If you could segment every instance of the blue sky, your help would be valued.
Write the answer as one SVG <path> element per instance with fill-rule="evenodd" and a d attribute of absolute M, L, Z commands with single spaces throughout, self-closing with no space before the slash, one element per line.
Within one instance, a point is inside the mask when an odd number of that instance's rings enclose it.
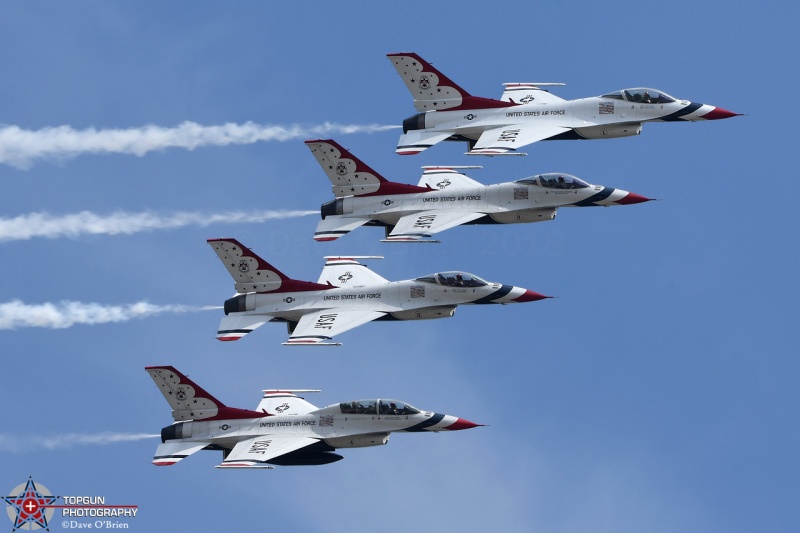
<path fill-rule="evenodd" d="M 384 530 L 631 531 L 788 531 L 798 524 L 797 306 L 798 230 L 792 191 L 797 146 L 795 5 L 755 8 L 723 2 L 623 5 L 549 2 L 492 9 L 456 2 L 392 4 L 370 2 L 262 4 L 90 2 L 7 3 L 0 7 L 0 66 L 3 103 L 0 133 L 39 131 L 27 148 L 42 146 L 45 128 L 67 126 L 75 131 L 234 124 L 311 129 L 324 124 L 397 125 L 414 112 L 410 96 L 384 54 L 415 50 L 475 96 L 499 97 L 503 82 L 550 81 L 568 83 L 556 93 L 572 99 L 640 85 L 748 115 L 736 119 L 692 124 L 646 124 L 640 137 L 604 141 L 538 143 L 522 158 L 465 158 L 463 144 L 447 143 L 412 158 L 394 155 L 398 130 L 330 135 L 390 180 L 417 183 L 421 165 L 482 164 L 468 175 L 489 184 L 556 170 L 661 200 L 611 209 L 561 209 L 556 220 L 545 224 L 456 228 L 437 246 L 382 245 L 380 229 L 364 228 L 330 244 L 313 242 L 316 214 L 254 222 L 199 224 L 125 234 L 15 238 L 11 219 L 37 213 L 57 218 L 85 211 L 105 218 L 117 212 L 156 216 L 314 210 L 331 198 L 330 185 L 300 137 L 290 140 L 155 150 L 140 156 L 121 153 L 76 153 L 0 159 L 1 303 L 46 304 L 68 301 L 105 306 L 150 305 L 199 307 L 222 304 L 233 284 L 204 239 L 233 236 L 295 278 L 316 281 L 325 254 L 385 255 L 369 266 L 390 280 L 456 268 L 559 298 L 517 306 L 460 307 L 452 320 L 371 324 L 342 335 L 340 349 L 286 349 L 284 327 L 270 324 L 235 344 L 215 341 L 220 311 L 171 312 L 120 322 L 59 328 L 19 325 L 0 330 L 2 416 L 0 482 L 8 491 L 31 476 L 58 494 L 105 496 L 107 502 L 141 506 L 130 527 L 149 532 L 179 525 L 196 529 Z M 326 466 L 238 472 L 218 471 L 219 453 L 203 452 L 169 469 L 150 465 L 158 438 L 99 445 L 72 442 L 65 435 L 152 434 L 171 422 L 169 408 L 142 367 L 172 363 L 230 406 L 253 408 L 264 388 L 320 388 L 306 398 L 320 406 L 355 398 L 386 396 L 488 425 L 454 434 L 395 434 L 387 447 L 344 450 L 345 460 Z M 66 443 L 48 449 L 42 439 Z M 12 138 L 0 136 L 0 152 Z"/>

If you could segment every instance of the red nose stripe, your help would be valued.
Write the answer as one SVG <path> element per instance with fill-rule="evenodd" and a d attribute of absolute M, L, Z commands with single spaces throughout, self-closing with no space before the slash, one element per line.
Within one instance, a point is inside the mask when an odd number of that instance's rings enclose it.
<path fill-rule="evenodd" d="M 625 196 L 614 203 L 622 205 L 637 204 L 653 200 L 645 197 L 635 193 L 630 192 Z"/>
<path fill-rule="evenodd" d="M 536 301 L 544 299 L 551 298 L 550 296 L 546 296 L 536 292 L 529 290 L 525 290 L 527 291 L 518 297 L 513 299 L 513 301 L 518 302 L 525 302 Z"/>
<path fill-rule="evenodd" d="M 481 424 L 477 424 L 465 419 L 458 418 L 456 422 L 445 428 L 444 429 L 452 431 L 455 430 L 461 430 L 468 429 L 476 427 L 481 426 Z"/>
<path fill-rule="evenodd" d="M 740 116 L 740 114 L 729 111 L 725 109 L 716 106 L 713 110 L 706 114 L 701 117 L 706 120 L 710 120 L 723 119 L 732 117 L 736 116 Z"/>

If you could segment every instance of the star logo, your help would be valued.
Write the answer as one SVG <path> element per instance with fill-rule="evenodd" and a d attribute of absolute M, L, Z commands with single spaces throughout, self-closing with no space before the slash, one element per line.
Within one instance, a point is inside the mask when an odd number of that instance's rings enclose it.
<path fill-rule="evenodd" d="M 7 512 L 10 519 L 14 522 L 13 531 L 21 528 L 30 530 L 37 529 L 48 529 L 48 520 L 52 519 L 56 510 L 50 506 L 59 498 L 53 496 L 47 488 L 40 484 L 36 484 L 30 477 L 26 484 L 20 484 L 12 490 L 10 495 L 3 498 L 8 505 Z"/>
<path fill-rule="evenodd" d="M 275 409 L 278 413 L 282 413 L 290 408 L 291 407 L 287 404 L 289 403 L 285 403 L 281 405 L 275 408 Z"/>
<path fill-rule="evenodd" d="M 346 283 L 353 277 L 350 271 L 348 271 L 342 275 L 338 277 L 338 279 L 342 284 Z"/>
<path fill-rule="evenodd" d="M 465 119 L 470 121 L 476 118 L 476 115 L 470 113 L 464 117 Z"/>
<path fill-rule="evenodd" d="M 430 78 L 429 80 L 428 76 L 421 76 L 419 82 L 419 87 L 422 89 L 427 89 L 431 87 Z"/>
<path fill-rule="evenodd" d="M 336 173 L 339 175 L 345 175 L 347 172 L 347 166 L 342 162 L 338 162 L 336 166 Z"/>
<path fill-rule="evenodd" d="M 527 96 L 521 99 L 520 102 L 527 104 L 535 100 L 535 98 L 531 95 L 527 95 Z"/>
<path fill-rule="evenodd" d="M 219 426 L 219 429 L 223 431 L 225 431 L 231 428 L 231 426 L 227 424 L 222 424 L 224 425 Z"/>
<path fill-rule="evenodd" d="M 239 272 L 244 273 L 250 272 L 249 271 L 249 265 L 247 260 L 243 259 L 239 262 L 238 268 Z"/>
<path fill-rule="evenodd" d="M 393 201 L 387 199 L 382 202 L 384 206 L 388 206 L 387 207 L 393 203 Z"/>
<path fill-rule="evenodd" d="M 450 185 L 451 185 L 451 183 L 449 179 L 446 178 L 441 181 L 442 182 L 437 183 L 437 187 L 440 189 L 443 189 Z"/>
<path fill-rule="evenodd" d="M 283 301 L 288 304 L 289 303 L 291 303 L 295 301 L 295 299 L 291 297 L 286 297 Z"/>

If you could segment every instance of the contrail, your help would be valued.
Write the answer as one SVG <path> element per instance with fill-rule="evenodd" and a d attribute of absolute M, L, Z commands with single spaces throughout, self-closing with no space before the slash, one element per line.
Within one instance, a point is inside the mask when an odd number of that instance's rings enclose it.
<path fill-rule="evenodd" d="M 65 159 L 88 153 L 115 153 L 142 156 L 151 151 L 173 148 L 184 148 L 190 150 L 206 146 L 224 146 L 232 144 L 250 144 L 258 142 L 285 141 L 337 134 L 372 133 L 394 129 L 399 126 L 377 125 L 352 125 L 329 123 L 308 126 L 296 125 L 265 125 L 248 122 L 243 124 L 227 123 L 222 125 L 206 126 L 187 121 L 173 128 L 150 125 L 138 128 L 120 129 L 101 129 L 89 128 L 78 131 L 69 126 L 47 127 L 37 130 L 25 130 L 13 125 L 0 126 L 0 162 L 21 169 L 31 168 L 35 160 L 44 158 Z"/>
<path fill-rule="evenodd" d="M 87 211 L 59 216 L 43 213 L 31 213 L 10 218 L 0 218 L 0 243 L 5 242 L 31 239 L 37 237 L 55 238 L 64 237 L 75 237 L 85 234 L 102 234 L 106 235 L 127 234 L 163 229 L 171 229 L 191 225 L 203 227 L 219 223 L 256 223 L 274 219 L 282 219 L 319 214 L 318 210 L 274 210 L 243 212 L 239 211 L 218 213 L 181 212 L 165 215 L 161 215 L 151 212 L 130 213 L 120 211 L 107 215 L 101 215 Z"/>
<path fill-rule="evenodd" d="M 0 304 L 0 330 L 11 330 L 26 327 L 37 327 L 55 329 L 68 328 L 78 324 L 91 325 L 113 322 L 122 322 L 167 313 L 184 313 L 220 309 L 216 306 L 154 305 L 143 301 L 126 305 L 106 305 L 71 301 L 51 302 L 31 305 L 17 299 Z"/>
<path fill-rule="evenodd" d="M 106 432 L 94 434 L 79 434 L 71 433 L 49 437 L 24 435 L 0 434 L 0 451 L 13 453 L 41 449 L 51 450 L 82 445 L 106 445 L 121 442 L 128 442 L 161 437 L 157 434 L 137 434 Z"/>

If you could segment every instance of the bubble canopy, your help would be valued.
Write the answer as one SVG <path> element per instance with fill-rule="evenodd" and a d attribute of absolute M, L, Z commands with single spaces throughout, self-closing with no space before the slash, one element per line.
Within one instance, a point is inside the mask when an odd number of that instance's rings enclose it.
<path fill-rule="evenodd" d="M 488 285 L 489 283 L 477 276 L 465 272 L 455 271 L 448 271 L 421 277 L 414 279 L 417 281 L 453 287 L 480 287 Z"/>
<path fill-rule="evenodd" d="M 367 400 L 359 400 L 348 402 L 344 402 L 339 404 L 342 414 L 348 414 L 383 415 L 385 416 L 418 414 L 420 411 L 407 403 L 395 400 L 387 399 L 371 399 Z"/>
<path fill-rule="evenodd" d="M 547 173 L 528 178 L 517 180 L 517 183 L 555 189 L 578 189 L 590 187 L 588 183 L 575 176 L 561 173 Z"/>
<path fill-rule="evenodd" d="M 622 100 L 630 102 L 655 104 L 660 103 L 671 103 L 676 101 L 676 99 L 660 90 L 649 88 L 630 88 L 602 95 L 602 98 L 606 98 Z"/>

